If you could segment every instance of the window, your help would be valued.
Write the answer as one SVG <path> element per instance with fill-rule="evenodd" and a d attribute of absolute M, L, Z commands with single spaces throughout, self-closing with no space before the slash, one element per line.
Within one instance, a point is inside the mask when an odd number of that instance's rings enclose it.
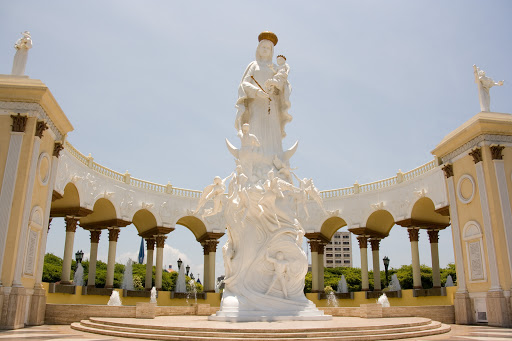
<path fill-rule="evenodd" d="M 335 245 L 340 245 L 342 243 L 340 242 L 334 242 Z"/>
<path fill-rule="evenodd" d="M 341 235 L 335 235 L 334 238 L 338 238 L 339 240 L 340 236 Z"/>
<path fill-rule="evenodd" d="M 327 260 L 326 263 L 328 264 L 332 264 L 333 262 L 333 260 Z"/>
<path fill-rule="evenodd" d="M 350 251 L 350 248 L 346 247 L 345 248 L 344 246 L 343 251 Z"/>
<path fill-rule="evenodd" d="M 336 262 L 335 260 L 336 264 L 341 264 L 341 260 L 336 260 Z"/>
<path fill-rule="evenodd" d="M 332 247 L 328 247 L 327 249 L 326 247 L 326 251 L 332 251 Z"/>
<path fill-rule="evenodd" d="M 344 257 L 350 257 L 350 254 L 344 254 Z"/>
<path fill-rule="evenodd" d="M 335 251 L 341 251 L 341 248 L 335 248 Z"/>
<path fill-rule="evenodd" d="M 341 257 L 343 255 L 339 254 L 335 254 L 335 257 Z"/>
<path fill-rule="evenodd" d="M 346 264 L 350 264 L 350 260 L 344 260 L 345 265 Z"/>
<path fill-rule="evenodd" d="M 347 242 L 343 242 L 343 245 L 349 245 L 351 243 Z"/>
<path fill-rule="evenodd" d="M 333 255 L 331 254 L 326 254 L 326 257 L 333 257 Z"/>
<path fill-rule="evenodd" d="M 343 239 L 348 239 L 349 237 L 349 235 L 343 235 Z"/>

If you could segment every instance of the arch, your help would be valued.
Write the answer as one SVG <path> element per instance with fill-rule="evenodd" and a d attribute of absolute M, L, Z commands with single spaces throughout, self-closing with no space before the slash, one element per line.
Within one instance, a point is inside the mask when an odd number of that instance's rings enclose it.
<path fill-rule="evenodd" d="M 463 232 L 463 239 L 465 244 L 466 254 L 466 265 L 469 270 L 468 276 L 469 278 L 469 282 L 483 282 L 487 281 L 486 266 L 486 259 L 484 251 L 482 230 L 478 222 L 474 221 L 469 221 L 464 225 Z"/>
<path fill-rule="evenodd" d="M 378 210 L 371 213 L 366 222 L 366 229 L 381 235 L 383 236 L 387 236 L 392 227 L 395 225 L 395 220 L 393 216 L 389 211 L 385 210 Z"/>
<path fill-rule="evenodd" d="M 79 192 L 75 184 L 70 182 L 66 184 L 64 189 L 64 193 L 61 198 L 56 200 L 52 202 L 52 209 L 59 209 L 73 207 L 80 207 L 80 197 Z"/>
<path fill-rule="evenodd" d="M 347 222 L 343 219 L 337 216 L 333 216 L 335 217 L 331 217 L 324 221 L 321 227 L 320 232 L 321 234 L 331 240 L 333 235 L 337 231 L 341 228 L 347 225 Z"/>
<path fill-rule="evenodd" d="M 192 216 L 185 216 L 181 218 L 175 223 L 184 226 L 190 230 L 194 235 L 197 239 L 202 236 L 207 232 L 206 227 L 203 221 L 196 217 Z"/>
<path fill-rule="evenodd" d="M 29 224 L 32 224 L 38 227 L 42 228 L 44 224 L 43 222 L 44 218 L 44 214 L 42 208 L 39 206 L 34 206 L 30 214 L 30 217 Z"/>
<path fill-rule="evenodd" d="M 433 228 L 436 227 L 443 228 L 447 227 L 450 223 L 450 217 L 442 215 L 436 212 L 434 202 L 430 198 L 425 196 L 418 199 L 414 204 L 411 211 L 411 220 L 413 225 L 423 227 L 429 227 Z"/>
<path fill-rule="evenodd" d="M 138 233 L 141 234 L 157 226 L 157 221 L 153 213 L 152 213 L 146 209 L 139 209 L 133 216 L 132 220 L 133 226 L 134 224 L 137 229 Z"/>
<path fill-rule="evenodd" d="M 92 213 L 91 214 L 80 219 L 80 225 L 85 228 L 92 227 L 104 227 L 119 226 L 117 222 L 118 220 L 116 210 L 114 205 L 109 199 L 103 198 L 98 198 L 94 204 Z"/>

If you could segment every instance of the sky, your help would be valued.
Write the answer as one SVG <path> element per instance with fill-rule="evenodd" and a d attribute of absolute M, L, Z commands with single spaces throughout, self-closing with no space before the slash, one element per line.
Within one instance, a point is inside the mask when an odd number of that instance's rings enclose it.
<path fill-rule="evenodd" d="M 275 32 L 279 39 L 274 55 L 285 54 L 291 69 L 289 79 L 293 89 L 291 96 L 293 121 L 288 125 L 283 147 L 288 149 L 297 139 L 301 143 L 291 162 L 299 177 L 312 177 L 320 191 L 350 186 L 357 180 L 360 184 L 394 176 L 399 168 L 405 172 L 432 160 L 431 150 L 449 133 L 480 111 L 472 65 L 476 64 L 495 80 L 505 80 L 505 86 L 491 88 L 491 111 L 512 113 L 512 43 L 512 1 L 319 1 L 311 2 L 281 1 L 237 2 L 221 1 L 128 1 L 48 2 L 19 0 L 2 2 L 0 13 L 0 74 L 10 74 L 15 51 L 13 45 L 25 30 L 31 31 L 33 43 L 25 73 L 48 86 L 75 129 L 67 139 L 85 155 L 91 153 L 96 162 L 120 172 L 129 171 L 133 177 L 189 189 L 202 190 L 216 174 L 225 177 L 234 170 L 234 161 L 225 146 L 224 138 L 236 141 L 234 123 L 238 84 L 247 65 L 254 60 L 258 34 L 266 29 Z M 177 268 L 176 262 L 179 257 L 202 279 L 203 250 L 186 227 L 178 226 L 167 238 L 163 262 Z M 405 228 L 396 225 L 381 243 L 380 253 L 390 258 L 390 268 L 411 263 L 410 246 Z M 131 225 L 121 230 L 117 250 L 117 262 L 136 258 L 140 243 L 135 227 Z M 48 237 L 47 251 L 62 257 L 65 234 L 63 219 L 54 219 Z M 440 266 L 454 261 L 451 232 L 449 228 L 440 233 Z M 88 259 L 90 245 L 88 232 L 78 228 L 73 249 L 82 249 Z M 420 262 L 431 265 L 428 237 L 423 231 L 420 235 Z M 104 232 L 99 245 L 99 259 L 107 261 L 108 239 Z M 352 237 L 354 265 L 360 267 L 359 248 Z M 220 246 L 217 255 L 217 276 L 224 274 Z"/>

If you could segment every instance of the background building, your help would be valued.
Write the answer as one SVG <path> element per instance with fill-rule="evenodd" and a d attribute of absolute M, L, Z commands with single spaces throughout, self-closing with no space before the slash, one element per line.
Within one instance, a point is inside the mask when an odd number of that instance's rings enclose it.
<path fill-rule="evenodd" d="M 330 242 L 325 246 L 324 253 L 325 254 L 324 261 L 324 266 L 332 268 L 333 267 L 352 267 L 352 253 L 351 232 L 336 232 L 333 236 Z"/>

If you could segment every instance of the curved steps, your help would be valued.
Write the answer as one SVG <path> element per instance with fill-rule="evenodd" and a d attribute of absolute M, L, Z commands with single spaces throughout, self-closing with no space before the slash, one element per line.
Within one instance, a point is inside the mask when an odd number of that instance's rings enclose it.
<path fill-rule="evenodd" d="M 362 319 L 356 324 L 347 323 L 346 318 L 334 318 L 341 323 L 324 326 L 315 327 L 316 323 L 312 321 L 309 327 L 302 323 L 303 327 L 289 327 L 280 325 L 276 328 L 269 328 L 267 324 L 262 324 L 260 328 L 234 328 L 232 324 L 224 324 L 221 328 L 217 322 L 209 327 L 204 327 L 209 323 L 206 319 L 192 324 L 186 323 L 184 327 L 175 322 L 176 317 L 158 317 L 158 321 L 152 320 L 93 318 L 72 324 L 71 328 L 79 331 L 118 337 L 159 340 L 168 340 L 191 341 L 201 340 L 234 341 L 249 339 L 251 341 L 303 341 L 307 340 L 320 341 L 349 340 L 388 340 L 427 336 L 449 332 L 450 326 L 424 318 L 383 319 L 373 320 Z M 393 320 L 388 323 L 381 323 L 385 320 Z M 372 323 L 376 321 L 380 323 Z"/>

